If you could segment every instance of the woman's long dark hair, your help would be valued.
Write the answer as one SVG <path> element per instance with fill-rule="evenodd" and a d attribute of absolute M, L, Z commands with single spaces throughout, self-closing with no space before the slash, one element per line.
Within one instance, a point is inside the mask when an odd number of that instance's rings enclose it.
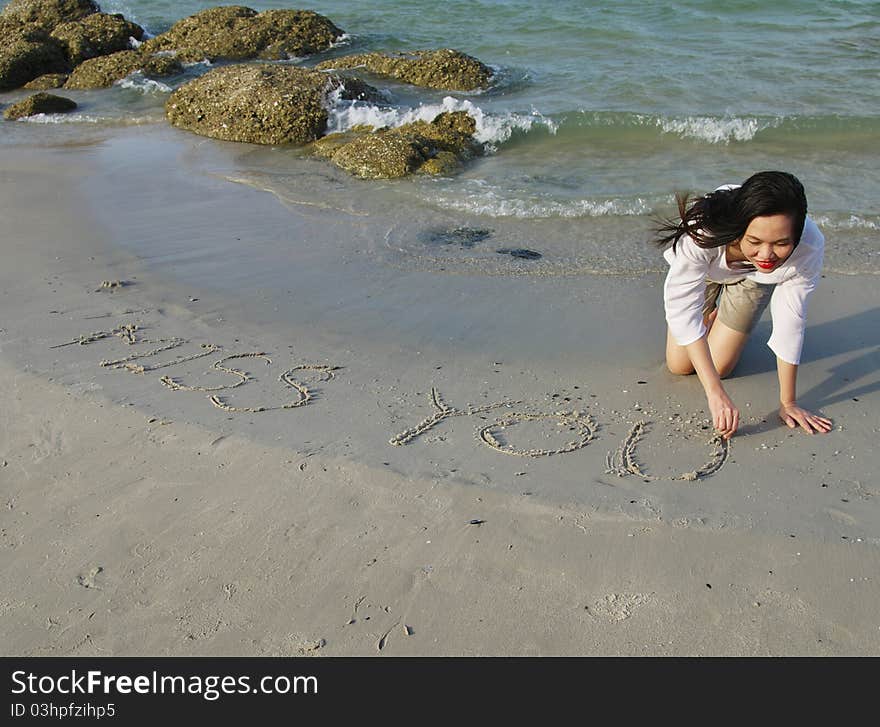
<path fill-rule="evenodd" d="M 734 189 L 718 190 L 697 198 L 689 205 L 689 194 L 676 193 L 679 215 L 679 219 L 662 219 L 658 221 L 656 245 L 664 249 L 671 243 L 674 252 L 677 243 L 685 234 L 689 235 L 699 247 L 708 248 L 718 247 L 736 242 L 742 237 L 751 221 L 756 217 L 780 214 L 791 214 L 793 222 L 793 242 L 796 247 L 802 234 L 807 211 L 807 202 L 803 186 L 797 178 L 789 173 L 777 171 L 758 172 L 750 177 L 739 187 Z"/>

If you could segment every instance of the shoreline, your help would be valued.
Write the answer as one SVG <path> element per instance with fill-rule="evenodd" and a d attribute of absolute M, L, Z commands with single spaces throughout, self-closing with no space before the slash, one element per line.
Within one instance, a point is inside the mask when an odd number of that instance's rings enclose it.
<path fill-rule="evenodd" d="M 0 334 L 4 410 L 0 476 L 7 488 L 4 640 L 15 653 L 265 653 L 372 654 L 386 628 L 398 629 L 381 653 L 501 654 L 646 653 L 659 654 L 878 653 L 880 633 L 876 617 L 880 497 L 870 479 L 876 460 L 878 354 L 872 331 L 880 294 L 857 278 L 829 275 L 815 295 L 799 387 L 804 405 L 821 406 L 835 421 L 835 431 L 823 438 L 791 433 L 772 420 L 775 377 L 762 322 L 730 387 L 746 422 L 722 471 L 695 484 L 606 474 L 604 460 L 640 418 L 656 422 L 638 451 L 649 472 L 672 477 L 706 461 L 702 391 L 695 379 L 677 379 L 663 372 L 658 278 L 529 279 L 401 272 L 368 253 L 379 219 L 344 237 L 322 212 L 296 216 L 268 194 L 182 171 L 163 180 L 164 217 L 147 227 L 153 208 L 132 209 L 132 189 L 112 189 L 107 156 L 30 151 L 5 159 L 0 192 L 7 262 L 0 274 L 5 315 Z M 494 451 L 475 435 L 505 413 L 551 414 L 581 410 L 596 420 L 595 438 L 572 453 L 530 458 Z M 208 391 L 171 391 L 160 379 L 207 388 L 230 383 L 210 363 L 239 353 L 263 353 L 272 359 L 229 362 L 254 378 L 240 389 L 214 392 L 235 407 L 279 406 L 298 399 L 278 378 L 290 366 L 339 366 L 331 380 L 299 370 L 316 399 L 292 410 L 235 413 L 211 405 Z M 187 342 L 142 364 L 201 353 L 203 342 L 223 346 L 217 354 L 139 375 L 97 364 L 135 351 L 113 336 L 86 346 L 49 347 L 133 321 L 152 339 L 180 338 Z M 491 430 L 518 451 L 561 448 L 574 436 L 553 417 Z M 443 421 L 402 447 L 387 442 L 432 414 L 432 385 L 458 410 L 507 400 L 523 403 Z M 179 251 L 132 254 L 125 229 L 142 241 L 173 233 Z M 250 222 L 258 234 L 238 256 L 235 237 Z M 347 624 L 361 595 L 374 618 Z M 249 302 L 227 290 L 243 280 L 258 291 Z M 107 225 L 107 209 L 119 216 L 118 226 Z M 102 290 L 103 279 L 130 284 Z M 84 179 L 106 182 L 84 191 Z"/>

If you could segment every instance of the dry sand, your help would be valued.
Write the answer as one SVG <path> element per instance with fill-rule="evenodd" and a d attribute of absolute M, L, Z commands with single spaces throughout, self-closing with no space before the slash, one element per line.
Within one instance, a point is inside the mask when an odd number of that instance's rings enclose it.
<path fill-rule="evenodd" d="M 9 150 L 0 164 L 0 302 L 0 482 L 4 505 L 0 519 L 0 640 L 5 654 L 344 655 L 421 654 L 880 654 L 880 486 L 876 481 L 878 406 L 877 289 L 870 276 L 828 277 L 815 296 L 799 388 L 804 406 L 820 408 L 836 422 L 831 435 L 810 437 L 782 428 L 773 416 L 776 384 L 763 324 L 728 389 L 744 412 L 744 425 L 728 451 L 712 442 L 699 383 L 663 372 L 659 275 L 624 278 L 443 274 L 391 264 L 373 247 L 383 220 L 282 204 L 273 196 L 185 166 L 204 143 L 166 129 L 152 134 L 165 144 L 142 175 L 123 168 L 144 136 L 121 135 L 89 147 Z"/>

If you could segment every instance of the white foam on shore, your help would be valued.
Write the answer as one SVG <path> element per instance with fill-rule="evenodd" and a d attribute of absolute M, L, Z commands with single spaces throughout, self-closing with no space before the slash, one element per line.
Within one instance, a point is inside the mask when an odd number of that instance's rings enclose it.
<path fill-rule="evenodd" d="M 387 127 L 397 127 L 416 121 L 431 122 L 439 113 L 461 111 L 468 113 L 476 122 L 475 139 L 491 148 L 508 141 L 516 131 L 527 132 L 537 127 L 542 127 L 552 134 L 557 132 L 557 124 L 534 109 L 530 115 L 509 112 L 501 115 L 488 114 L 470 101 L 446 96 L 440 104 L 423 104 L 414 108 L 400 109 L 389 107 L 382 107 L 359 101 L 349 102 L 341 99 L 342 89 L 330 94 L 329 103 L 328 133 L 346 131 L 358 125 L 368 125 L 376 128 Z"/>
<path fill-rule="evenodd" d="M 133 126 L 157 123 L 162 120 L 158 117 L 143 116 L 139 117 L 119 117 L 101 116 L 79 113 L 67 113 L 63 114 L 38 114 L 22 118 L 18 121 L 39 124 L 97 124 L 121 126 Z"/>
<path fill-rule="evenodd" d="M 581 111 L 575 112 L 565 112 L 559 115 L 561 119 L 560 125 L 564 131 L 571 126 L 589 128 L 656 128 L 663 134 L 675 135 L 683 139 L 693 139 L 712 144 L 725 144 L 750 141 L 763 131 L 777 128 L 787 121 L 786 117 L 730 116 L 689 116 L 681 117 L 624 112 Z"/>
<path fill-rule="evenodd" d="M 847 217 L 839 217 L 833 218 L 827 215 L 824 215 L 813 218 L 816 224 L 822 227 L 839 230 L 844 229 L 850 230 L 855 229 L 876 230 L 880 230 L 880 218 L 871 219 L 867 219 L 858 215 L 852 214 Z"/>
<path fill-rule="evenodd" d="M 737 117 L 725 118 L 703 117 L 698 116 L 681 118 L 659 118 L 654 122 L 665 133 L 675 134 L 683 138 L 691 138 L 715 144 L 727 144 L 733 141 L 751 141 L 758 132 L 777 124 L 771 122 L 763 121 L 752 117 Z"/>
<path fill-rule="evenodd" d="M 115 82 L 115 85 L 122 88 L 135 90 L 144 94 L 171 93 L 173 89 L 169 86 L 163 83 L 145 77 L 140 71 L 136 71 L 127 77 Z"/>
<path fill-rule="evenodd" d="M 443 208 L 489 217 L 511 217 L 528 219 L 551 218 L 569 218 L 619 216 L 636 216 L 651 213 L 652 207 L 645 198 L 582 199 L 566 201 L 515 198 L 507 197 L 480 180 L 470 180 L 468 192 L 457 191 L 449 193 L 433 190 L 427 200 Z"/>

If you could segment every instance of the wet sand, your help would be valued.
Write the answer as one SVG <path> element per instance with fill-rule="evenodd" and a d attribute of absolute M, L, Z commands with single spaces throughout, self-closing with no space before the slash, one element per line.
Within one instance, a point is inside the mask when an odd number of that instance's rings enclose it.
<path fill-rule="evenodd" d="M 877 569 L 880 540 L 880 485 L 876 483 L 878 418 L 877 290 L 872 276 L 828 275 L 812 301 L 805 360 L 799 372 L 800 401 L 832 417 L 836 429 L 822 438 L 789 431 L 775 419 L 776 379 L 764 321 L 727 389 L 743 411 L 744 426 L 719 460 L 698 381 L 664 372 L 661 275 L 538 275 L 528 259 L 501 255 L 480 275 L 466 246 L 412 255 L 417 239 L 389 246 L 389 236 L 421 223 L 393 205 L 393 188 L 366 211 L 356 191 L 331 178 L 314 182 L 338 190 L 325 206 L 298 204 L 239 182 L 241 149 L 163 130 L 117 131 L 91 146 L 4 150 L 0 186 L 4 259 L 0 279 L 4 314 L 0 329 L 0 481 L 3 487 L 1 633 L 8 654 L 871 654 L 880 651 Z M 439 212 L 424 219 L 425 230 L 479 229 L 481 221 Z"/>

